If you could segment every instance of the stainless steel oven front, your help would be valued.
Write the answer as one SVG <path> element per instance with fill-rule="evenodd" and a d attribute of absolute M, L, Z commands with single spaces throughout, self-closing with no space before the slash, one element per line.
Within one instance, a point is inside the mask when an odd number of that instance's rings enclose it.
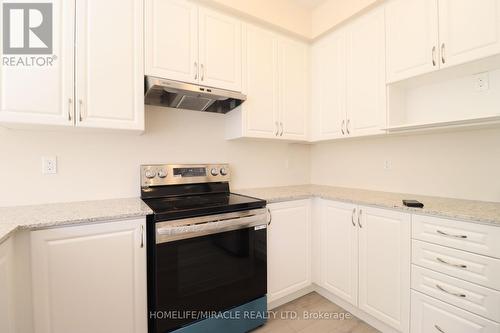
<path fill-rule="evenodd" d="M 267 289 L 267 267 L 266 230 L 269 216 L 265 208 L 161 222 L 156 222 L 151 230 L 156 241 L 148 244 L 150 264 L 148 268 L 149 308 L 149 321 L 150 332 L 159 333 L 170 332 L 206 318 L 211 314 L 233 308 L 265 296 Z"/>

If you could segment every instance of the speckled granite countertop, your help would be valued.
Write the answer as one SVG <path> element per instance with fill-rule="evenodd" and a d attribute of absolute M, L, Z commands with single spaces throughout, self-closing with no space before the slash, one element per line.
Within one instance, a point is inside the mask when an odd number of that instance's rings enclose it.
<path fill-rule="evenodd" d="M 478 223 L 494 225 L 500 227 L 500 203 L 467 200 L 397 193 L 347 188 L 317 185 L 300 185 L 296 186 L 275 187 L 252 189 L 236 190 L 233 192 L 261 198 L 266 200 L 270 203 L 315 197 L 377 207 L 395 209 L 413 213 L 470 221 Z M 415 208 L 408 208 L 402 204 L 402 199 L 415 199 L 421 201 L 425 205 L 423 209 Z"/>
<path fill-rule="evenodd" d="M 37 229 L 50 227 L 58 225 L 64 225 L 94 223 L 140 217 L 152 214 L 151 209 L 139 198 L 128 198 L 126 199 L 120 199 L 89 201 L 51 204 L 28 206 L 0 207 L 0 242 L 4 240 L 9 236 L 17 229 Z"/>
<path fill-rule="evenodd" d="M 416 195 L 317 185 L 300 185 L 298 186 L 290 186 L 235 190 L 233 192 L 264 199 L 271 203 L 315 197 L 377 207 L 395 209 L 408 212 L 462 220 L 491 225 L 500 226 L 500 203 L 475 201 Z M 139 198 L 88 201 L 28 206 L 0 207 L 0 243 L 18 229 L 28 229 L 32 230 L 46 228 L 61 225 L 84 224 L 140 217 L 152 214 L 151 209 Z M 423 209 L 409 208 L 402 205 L 402 199 L 416 199 L 426 204 Z"/>

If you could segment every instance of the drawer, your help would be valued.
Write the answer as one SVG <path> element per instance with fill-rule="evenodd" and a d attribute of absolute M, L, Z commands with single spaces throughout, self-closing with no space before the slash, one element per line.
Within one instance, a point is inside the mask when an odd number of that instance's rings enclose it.
<path fill-rule="evenodd" d="M 427 269 L 418 266 L 412 265 L 412 274 L 411 285 L 412 289 L 419 291 L 427 295 L 434 297 L 468 311 L 495 321 L 500 321 L 500 292 L 487 288 Z"/>
<path fill-rule="evenodd" d="M 439 272 L 483 286 L 495 289 L 500 291 L 500 260 L 467 252 L 457 250 L 429 243 L 413 240 L 412 243 L 412 263 Z"/>
<path fill-rule="evenodd" d="M 416 215 L 412 215 L 412 238 L 458 249 L 492 257 L 500 258 L 500 227 L 484 225 L 426 216 Z"/>
<path fill-rule="evenodd" d="M 422 294 L 413 290 L 411 293 L 411 333 L 500 333 L 500 325 L 494 322 L 458 308 Z"/>

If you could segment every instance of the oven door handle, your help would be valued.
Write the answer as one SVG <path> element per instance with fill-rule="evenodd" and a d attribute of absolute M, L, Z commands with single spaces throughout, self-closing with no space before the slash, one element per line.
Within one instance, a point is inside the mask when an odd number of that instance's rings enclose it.
<path fill-rule="evenodd" d="M 173 223 L 173 225 L 161 227 L 157 227 L 156 231 L 157 235 L 156 244 L 165 243 L 183 239 L 191 238 L 218 233 L 260 226 L 264 229 L 267 225 L 267 215 L 265 209 L 263 211 L 255 214 L 235 218 L 219 219 L 214 219 L 201 223 L 189 223 L 189 219 L 182 224 L 181 225 Z"/>

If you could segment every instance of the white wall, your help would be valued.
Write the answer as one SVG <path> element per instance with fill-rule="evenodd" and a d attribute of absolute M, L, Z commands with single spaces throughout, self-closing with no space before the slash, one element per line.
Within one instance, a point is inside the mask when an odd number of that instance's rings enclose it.
<path fill-rule="evenodd" d="M 146 108 L 146 134 L 141 136 L 117 133 L 97 133 L 83 132 L 72 129 L 64 131 L 40 131 L 0 130 L 0 206 L 34 204 L 54 202 L 129 197 L 140 196 L 139 165 L 151 163 L 184 163 L 227 162 L 231 164 L 233 173 L 232 188 L 242 188 L 309 183 L 309 146 L 268 142 L 224 141 L 225 115 L 179 110 L 170 110 L 159 108 Z M 57 175 L 41 175 L 41 156 L 57 155 L 59 172 Z"/>
<path fill-rule="evenodd" d="M 311 148 L 311 181 L 316 184 L 320 184 L 408 193 L 500 202 L 500 128 L 468 131 L 370 138 L 318 144 Z M 385 160 L 391 161 L 392 169 L 384 170 Z"/>

